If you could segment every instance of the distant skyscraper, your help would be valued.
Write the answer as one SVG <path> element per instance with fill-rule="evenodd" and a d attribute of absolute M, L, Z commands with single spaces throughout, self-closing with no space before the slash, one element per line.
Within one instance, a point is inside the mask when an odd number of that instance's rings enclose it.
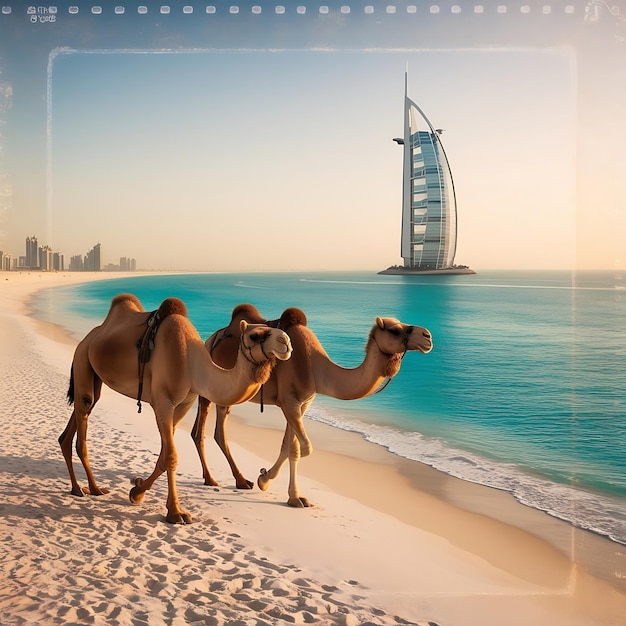
<path fill-rule="evenodd" d="M 37 237 L 33 236 L 34 237 L 26 237 L 26 266 L 30 268 L 35 268 L 39 267 L 39 249 Z"/>
<path fill-rule="evenodd" d="M 54 253 L 53 254 L 53 269 L 56 271 L 64 271 L 64 255 L 60 253 L 56 252 Z"/>
<path fill-rule="evenodd" d="M 42 270 L 49 271 L 53 269 L 53 253 L 51 248 L 47 245 L 39 248 L 39 260 L 38 267 Z"/>
<path fill-rule="evenodd" d="M 440 137 L 443 130 L 434 128 L 424 113 L 408 96 L 408 74 L 405 74 L 404 117 L 404 136 L 393 140 L 403 146 L 402 219 L 401 238 L 401 253 L 404 267 L 391 267 L 381 273 L 439 272 L 444 271 L 451 273 L 474 273 L 464 266 L 454 266 L 457 241 L 457 211 L 455 190 L 451 170 Z"/>
<path fill-rule="evenodd" d="M 88 252 L 85 258 L 84 267 L 84 271 L 101 271 L 101 245 L 102 244 L 98 243 Z"/>
<path fill-rule="evenodd" d="M 84 271 L 84 260 L 82 255 L 74 255 L 70 258 L 69 271 Z"/>

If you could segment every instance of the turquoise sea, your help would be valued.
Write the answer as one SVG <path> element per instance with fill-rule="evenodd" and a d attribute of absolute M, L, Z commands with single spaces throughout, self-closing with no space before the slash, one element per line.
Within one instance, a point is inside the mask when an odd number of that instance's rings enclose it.
<path fill-rule="evenodd" d="M 626 275 L 609 272 L 490 272 L 460 276 L 381 276 L 366 272 L 328 273 L 169 274 L 115 279 L 40 292 L 35 304 L 37 315 L 66 327 L 78 339 L 105 318 L 113 295 L 130 291 L 139 297 L 147 311 L 156 308 L 165 297 L 176 296 L 186 302 L 191 320 L 204 338 L 228 323 L 235 304 L 252 302 L 268 319 L 278 317 L 287 306 L 300 306 L 332 359 L 344 367 L 355 367 L 363 360 L 366 337 L 377 316 L 387 316 L 430 329 L 435 345 L 431 354 L 408 353 L 398 375 L 381 394 L 346 403 L 318 396 L 306 416 L 340 428 L 356 431 L 398 455 L 417 460 L 461 478 L 511 492 L 521 502 L 626 545 Z"/>

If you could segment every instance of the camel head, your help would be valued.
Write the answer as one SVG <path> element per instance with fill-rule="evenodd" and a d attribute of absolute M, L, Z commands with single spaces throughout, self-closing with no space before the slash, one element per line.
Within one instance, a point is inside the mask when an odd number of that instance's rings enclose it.
<path fill-rule="evenodd" d="M 402 354 L 407 351 L 416 350 L 426 354 L 431 351 L 433 346 L 431 333 L 425 328 L 405 324 L 393 318 L 384 318 L 376 317 L 376 324 L 372 330 L 371 336 L 376 343 L 378 347 L 382 352 L 390 355 L 395 354 Z"/>
<path fill-rule="evenodd" d="M 241 336 L 240 341 L 241 350 L 246 358 L 250 361 L 259 364 L 274 358 L 281 360 L 287 360 L 291 357 L 292 349 L 291 341 L 288 335 L 280 329 L 272 328 L 264 324 L 250 324 L 244 320 L 241 320 L 240 325 Z"/>

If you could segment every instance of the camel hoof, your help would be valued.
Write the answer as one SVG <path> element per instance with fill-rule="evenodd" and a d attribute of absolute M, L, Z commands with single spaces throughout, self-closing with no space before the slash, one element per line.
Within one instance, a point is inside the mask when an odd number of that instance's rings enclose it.
<path fill-rule="evenodd" d="M 91 488 L 86 490 L 85 493 L 92 495 L 98 496 L 105 495 L 109 493 L 109 489 L 102 489 L 98 487 L 96 487 L 92 489 Z"/>
<path fill-rule="evenodd" d="M 295 508 L 308 508 L 314 506 L 307 498 L 303 497 L 292 497 L 294 498 L 289 498 L 288 503 L 289 506 Z"/>
<path fill-rule="evenodd" d="M 254 486 L 254 483 L 244 478 L 241 478 L 236 480 L 236 487 L 237 489 L 246 490 L 252 490 Z"/>
<path fill-rule="evenodd" d="M 211 477 L 204 479 L 204 485 L 207 486 L 211 486 L 216 487 L 220 485 Z"/>
<path fill-rule="evenodd" d="M 191 515 L 185 512 L 180 513 L 174 513 L 166 515 L 166 521 L 171 524 L 192 524 L 192 519 Z"/>
<path fill-rule="evenodd" d="M 87 488 L 83 488 L 77 487 L 79 488 L 72 488 L 70 493 L 74 496 L 81 497 L 82 497 L 89 494 L 89 490 Z"/>
<path fill-rule="evenodd" d="M 268 488 L 271 479 L 268 476 L 268 471 L 263 467 L 260 471 L 260 474 L 257 480 L 257 485 L 261 491 L 266 491 Z"/>
<path fill-rule="evenodd" d="M 142 488 L 143 480 L 140 478 L 136 478 L 134 481 L 135 486 L 130 490 L 129 495 L 130 503 L 137 504 L 141 503 L 145 496 L 145 492 Z"/>

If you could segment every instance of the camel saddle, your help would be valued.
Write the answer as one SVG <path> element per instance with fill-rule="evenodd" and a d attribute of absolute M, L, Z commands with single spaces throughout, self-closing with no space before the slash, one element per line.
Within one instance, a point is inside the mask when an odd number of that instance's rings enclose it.
<path fill-rule="evenodd" d="M 280 318 L 273 320 L 265 320 L 263 323 L 270 327 L 279 329 L 286 332 L 290 326 L 297 324 L 307 326 L 307 318 L 303 311 L 294 307 L 284 310 Z M 228 326 L 216 331 L 209 353 L 212 354 L 213 349 L 226 337 L 232 339 L 233 335 Z M 263 397 L 264 385 L 261 385 L 259 392 L 259 397 L 260 412 L 264 413 L 264 402 Z"/>
<path fill-rule="evenodd" d="M 137 342 L 138 356 L 138 377 L 139 379 L 137 401 L 138 413 L 142 411 L 141 399 L 143 388 L 143 381 L 145 365 L 150 359 L 152 351 L 154 348 L 154 340 L 160 323 L 169 315 L 176 314 L 187 317 L 187 310 L 185 304 L 178 298 L 171 297 L 165 299 L 157 310 L 151 312 L 146 321 L 146 329 L 142 338 Z"/>
<path fill-rule="evenodd" d="M 161 322 L 160 309 L 150 312 L 146 322 L 146 329 L 141 339 L 137 342 L 138 356 L 138 373 L 139 379 L 137 399 L 138 413 L 141 413 L 142 409 L 141 399 L 143 390 L 143 382 L 145 365 L 150 359 L 152 351 L 154 348 L 154 339 L 160 323 Z"/>

